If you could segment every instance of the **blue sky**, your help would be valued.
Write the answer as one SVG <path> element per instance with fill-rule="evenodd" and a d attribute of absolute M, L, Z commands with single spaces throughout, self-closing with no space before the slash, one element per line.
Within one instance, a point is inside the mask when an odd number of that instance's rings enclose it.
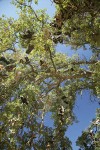
<path fill-rule="evenodd" d="M 96 108 L 100 107 L 98 106 L 97 102 L 90 102 L 90 95 L 88 90 L 84 90 L 82 98 L 81 96 L 77 95 L 77 99 L 75 109 L 74 107 L 74 112 L 76 115 L 79 122 L 80 123 L 75 123 L 71 126 L 69 128 L 67 132 L 66 133 L 67 136 L 69 137 L 73 144 L 73 150 L 78 150 L 78 147 L 76 147 L 75 142 L 77 138 L 77 137 L 81 135 L 82 130 L 85 130 L 88 126 L 89 125 L 91 120 L 95 117 Z M 10 0 L 0 0 L 0 16 L 2 16 L 2 14 L 6 14 L 8 17 L 13 16 L 11 17 L 17 18 L 17 14 L 15 8 L 15 7 L 10 4 Z M 60 52 L 66 53 L 67 54 L 71 57 L 73 53 L 77 53 L 78 52 L 81 57 L 85 57 L 84 56 L 89 59 L 91 55 L 91 51 L 90 50 L 84 51 L 81 49 L 77 51 L 72 51 L 70 47 L 63 46 L 59 44 L 57 47 L 57 51 Z M 49 0 L 45 0 L 45 3 L 43 3 L 43 0 L 39 0 L 39 5 L 38 7 L 34 5 L 35 9 L 40 8 L 48 8 L 47 11 L 50 15 L 51 16 L 55 15 L 54 14 L 55 9 L 51 1 Z M 52 120 L 50 120 L 50 114 L 48 114 L 47 116 L 46 114 L 45 124 L 52 126 L 53 124 Z"/>

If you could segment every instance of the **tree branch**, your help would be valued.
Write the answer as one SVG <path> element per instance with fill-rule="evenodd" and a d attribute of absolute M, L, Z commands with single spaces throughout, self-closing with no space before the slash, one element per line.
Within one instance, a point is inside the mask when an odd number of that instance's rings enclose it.
<path fill-rule="evenodd" d="M 92 61 L 76 61 L 70 62 L 70 65 L 86 65 L 98 63 L 99 61 L 94 60 Z M 67 65 L 69 64 L 66 64 L 57 68 L 58 69 L 64 68 L 69 66 Z"/>
<path fill-rule="evenodd" d="M 50 58 L 52 63 L 55 70 L 56 73 L 56 69 L 57 70 L 54 62 L 52 56 L 50 49 L 49 48 Z"/>

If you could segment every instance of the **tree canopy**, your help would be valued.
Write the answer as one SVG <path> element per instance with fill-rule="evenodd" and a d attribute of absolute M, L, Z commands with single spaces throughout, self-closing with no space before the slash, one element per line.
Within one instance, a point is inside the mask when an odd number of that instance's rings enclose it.
<path fill-rule="evenodd" d="M 99 62 L 100 54 L 100 0 L 53 0 L 52 2 L 55 4 L 56 10 L 54 17 L 52 18 L 43 10 L 34 10 L 33 3 L 38 4 L 38 0 L 13 0 L 12 2 L 19 10 L 19 16 L 16 20 L 12 17 L 8 18 L 5 16 L 0 17 L 0 112 L 0 148 L 3 150 L 22 150 L 34 148 L 34 150 L 72 150 L 71 143 L 68 137 L 65 136 L 65 133 L 68 128 L 76 119 L 76 117 L 73 112 L 73 109 L 75 105 L 76 96 L 77 92 L 81 93 L 85 89 L 90 90 L 92 96 L 100 97 L 100 60 Z M 100 111 L 98 108 L 97 113 L 97 117 L 87 131 L 83 132 L 82 136 L 78 138 L 77 145 L 79 145 L 82 150 L 98 150 L 100 138 Z M 57 52 L 56 47 L 58 43 L 73 47 L 71 48 L 76 50 L 80 48 L 84 49 L 84 53 L 88 48 L 92 51 L 92 55 L 89 60 L 81 59 L 78 55 L 74 55 L 71 57 L 62 53 Z M 51 112 L 54 122 L 54 126 L 52 129 L 44 125 L 44 117 L 47 112 Z M 90 133 L 90 130 L 94 129 L 95 125 L 98 128 L 95 133 Z M 97 139 L 93 144 L 94 137 Z"/>

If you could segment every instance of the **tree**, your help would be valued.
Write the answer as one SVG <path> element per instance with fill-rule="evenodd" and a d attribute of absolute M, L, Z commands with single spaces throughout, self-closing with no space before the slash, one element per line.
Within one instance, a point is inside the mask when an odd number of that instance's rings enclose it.
<path fill-rule="evenodd" d="M 97 0 L 93 1 L 85 0 L 65 0 L 67 1 L 59 0 L 52 1 L 56 4 L 56 12 L 54 18 L 51 20 L 44 10 L 39 10 L 35 11 L 32 6 L 33 0 L 17 0 L 12 3 L 21 10 L 19 12 L 19 17 L 16 21 L 14 18 L 8 18 L 4 16 L 0 18 L 0 85 L 0 106 L 1 104 L 0 122 L 1 126 L 0 131 L 0 147 L 3 149 L 30 149 L 33 147 L 34 149 L 47 150 L 55 149 L 71 150 L 71 141 L 64 135 L 69 125 L 71 125 L 76 118 L 73 112 L 73 109 L 75 105 L 76 93 L 88 88 L 91 92 L 91 95 L 100 96 L 100 63 L 99 58 L 100 44 L 98 40 L 100 36 L 99 27 L 99 22 L 100 16 L 99 12 L 100 8 L 100 2 Z M 69 57 L 56 51 L 56 46 L 58 43 L 70 45 L 75 49 L 82 47 L 86 49 L 87 45 L 88 45 L 93 53 L 89 61 L 83 60 L 77 56 Z M 54 128 L 49 128 L 44 125 L 44 117 L 47 112 L 51 112 L 54 120 Z M 35 3 L 39 3 L 36 0 Z"/>

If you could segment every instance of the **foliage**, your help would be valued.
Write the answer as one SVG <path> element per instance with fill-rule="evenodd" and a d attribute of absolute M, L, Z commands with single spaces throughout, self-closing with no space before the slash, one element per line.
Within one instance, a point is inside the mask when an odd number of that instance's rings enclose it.
<path fill-rule="evenodd" d="M 51 20 L 44 10 L 39 10 L 35 11 L 32 4 L 33 0 L 13 0 L 13 4 L 20 9 L 18 19 L 14 21 L 14 18 L 7 18 L 4 16 L 0 18 L 0 89 L 0 107 L 1 111 L 0 116 L 0 122 L 1 126 L 0 131 L 0 148 L 9 150 L 13 149 L 31 149 L 31 148 L 43 150 L 48 149 L 55 149 L 71 150 L 71 141 L 64 135 L 69 125 L 72 124 L 76 117 L 73 112 L 76 98 L 76 93 L 88 88 L 93 95 L 100 96 L 100 66 L 99 55 L 100 45 L 99 40 L 100 34 L 99 27 L 100 17 L 99 13 L 100 7 L 100 2 L 97 0 L 93 1 L 83 0 L 85 1 L 77 0 L 73 1 L 69 0 L 64 1 L 60 0 L 55 0 L 56 8 L 56 12 L 54 18 Z M 64 54 L 56 52 L 56 47 L 58 43 L 69 45 L 76 49 L 80 47 L 86 48 L 87 44 L 88 44 L 93 52 L 89 61 L 83 60 L 78 56 L 74 56 L 71 58 Z M 54 128 L 49 128 L 44 125 L 44 117 L 47 112 L 51 112 L 54 120 Z M 35 1 L 36 5 L 39 2 Z"/>
<path fill-rule="evenodd" d="M 96 118 L 92 120 L 94 121 L 91 122 L 91 124 L 86 131 L 83 132 L 81 137 L 79 137 L 77 141 L 77 145 L 79 145 L 82 149 L 80 150 L 84 149 L 89 150 L 99 150 L 100 146 L 100 109 L 97 109 L 97 111 Z"/>

